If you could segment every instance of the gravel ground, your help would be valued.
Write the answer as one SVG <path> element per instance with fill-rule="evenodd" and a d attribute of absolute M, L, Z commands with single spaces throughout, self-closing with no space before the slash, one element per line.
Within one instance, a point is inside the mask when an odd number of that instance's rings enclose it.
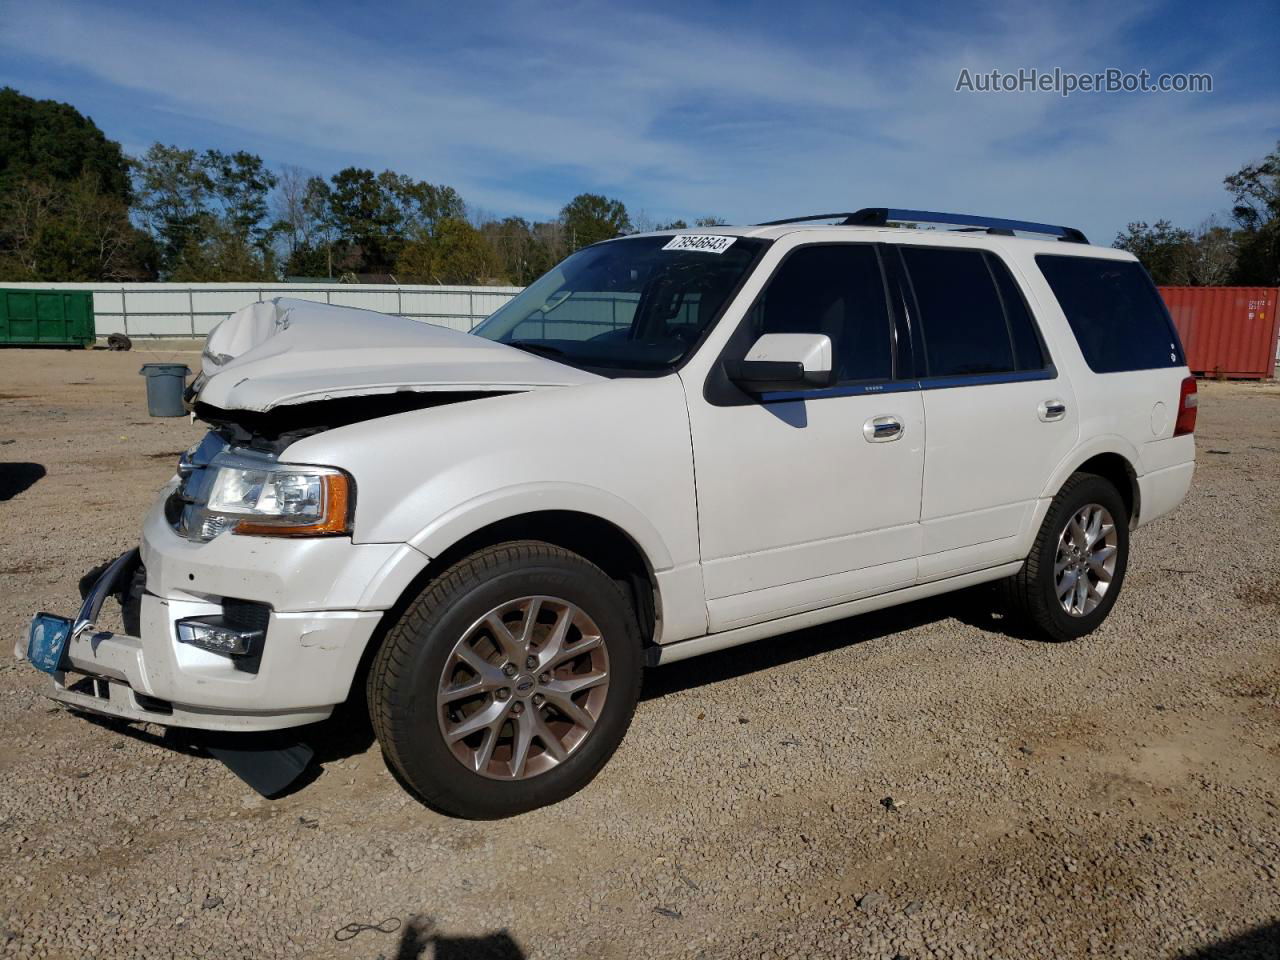
<path fill-rule="evenodd" d="M 911 605 L 663 668 L 650 674 L 629 738 L 596 782 L 566 803 L 504 822 L 469 823 L 438 816 L 411 799 L 389 774 L 366 726 L 354 718 L 324 725 L 322 767 L 314 781 L 281 800 L 262 800 L 221 766 L 155 728 L 111 729 L 66 712 L 42 697 L 42 677 L 7 654 L 33 610 L 72 611 L 79 575 L 134 543 L 141 514 L 199 428 L 184 421 L 146 418 L 138 361 L 195 356 L 0 350 L 0 631 L 6 639 L 0 677 L 0 957 L 622 958 L 627 957 L 1280 957 L 1280 386 L 1208 383 L 1201 387 L 1200 470 L 1184 508 L 1138 533 L 1122 601 L 1101 631 L 1069 646 L 1041 643 L 1005 629 L 981 592 Z M 383 924 L 340 942 L 334 934 L 347 924 Z"/>

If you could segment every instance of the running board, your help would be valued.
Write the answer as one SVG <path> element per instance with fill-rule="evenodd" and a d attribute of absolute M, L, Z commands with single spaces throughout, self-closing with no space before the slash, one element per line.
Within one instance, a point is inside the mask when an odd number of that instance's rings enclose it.
<path fill-rule="evenodd" d="M 1016 561 L 995 567 L 880 594 L 810 611 L 660 646 L 651 646 L 645 650 L 646 665 L 652 666 L 665 664 L 845 618 L 1005 578 L 1019 572 L 1024 561 Z"/>

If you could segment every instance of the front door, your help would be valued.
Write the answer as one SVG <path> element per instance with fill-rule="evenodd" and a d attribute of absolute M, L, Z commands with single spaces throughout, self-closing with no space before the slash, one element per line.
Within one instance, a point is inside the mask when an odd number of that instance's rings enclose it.
<path fill-rule="evenodd" d="M 728 383 L 686 382 L 693 442 L 701 548 L 710 627 L 713 633 L 913 585 L 921 545 L 919 519 L 925 445 L 923 403 L 913 380 L 896 379 L 898 330 L 888 305 L 879 249 L 863 242 L 797 245 L 784 258 L 726 346 L 726 361 L 736 360 L 764 333 L 822 333 L 831 337 L 837 385 L 822 390 L 748 397 Z M 903 375 L 910 377 L 904 343 Z"/>

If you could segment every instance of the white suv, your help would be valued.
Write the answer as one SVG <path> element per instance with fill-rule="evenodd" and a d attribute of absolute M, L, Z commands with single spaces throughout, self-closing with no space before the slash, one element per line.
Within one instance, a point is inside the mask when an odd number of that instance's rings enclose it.
<path fill-rule="evenodd" d="M 145 522 L 140 546 L 94 579 L 77 619 L 38 615 L 23 650 L 55 679 L 53 696 L 78 708 L 142 721 L 213 730 L 274 730 L 310 724 L 366 689 L 373 725 L 390 764 L 427 803 L 458 816 L 498 818 L 561 799 L 588 783 L 620 743 L 637 702 L 643 668 L 984 582 L 1001 582 L 1007 602 L 1048 638 L 1064 641 L 1094 631 L 1115 603 L 1125 575 L 1130 531 L 1173 509 L 1186 495 L 1194 467 L 1195 388 L 1170 319 L 1148 276 L 1131 254 L 1092 246 L 1070 227 L 882 208 L 748 227 L 621 237 L 575 253 L 468 334 L 396 317 L 284 298 L 244 309 L 213 330 L 189 400 L 212 432 L 185 456 Z M 93 624 L 106 595 L 121 597 L 128 636 L 103 632 Z"/>

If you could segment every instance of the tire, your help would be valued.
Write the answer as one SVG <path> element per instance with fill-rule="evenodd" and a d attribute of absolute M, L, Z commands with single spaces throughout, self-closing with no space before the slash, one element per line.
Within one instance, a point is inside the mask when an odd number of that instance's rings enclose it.
<path fill-rule="evenodd" d="M 565 799 L 589 783 L 613 754 L 627 732 L 639 695 L 642 672 L 640 633 L 633 608 L 618 584 L 585 558 L 541 541 L 518 541 L 483 549 L 457 562 L 431 581 L 389 630 L 373 662 L 367 682 L 370 718 L 386 757 L 401 778 L 429 807 L 466 819 L 493 819 L 515 815 Z"/>
<path fill-rule="evenodd" d="M 1013 612 L 1022 616 L 1045 638 L 1060 642 L 1077 639 L 1095 630 L 1106 618 L 1119 596 L 1126 572 L 1129 549 L 1129 514 L 1119 493 L 1108 480 L 1093 474 L 1073 473 L 1054 498 L 1021 571 L 1002 582 L 1004 598 Z M 1086 516 L 1111 517 L 1110 531 L 1104 522 L 1096 542 L 1102 545 L 1081 547 L 1076 535 L 1067 543 L 1068 526 L 1084 510 L 1091 511 Z M 1105 569 L 1106 559 L 1099 561 L 1108 547 L 1113 547 L 1111 570 Z M 1072 592 L 1060 600 L 1060 588 L 1069 583 Z M 1088 574 L 1089 582 L 1081 587 L 1080 570 Z M 1060 553 L 1060 548 L 1067 551 L 1076 543 L 1078 554 Z M 1058 564 L 1065 562 L 1068 568 L 1059 575 Z M 1084 603 L 1079 602 L 1081 590 L 1087 594 Z M 1077 571 L 1075 580 L 1070 579 L 1073 569 Z"/>

